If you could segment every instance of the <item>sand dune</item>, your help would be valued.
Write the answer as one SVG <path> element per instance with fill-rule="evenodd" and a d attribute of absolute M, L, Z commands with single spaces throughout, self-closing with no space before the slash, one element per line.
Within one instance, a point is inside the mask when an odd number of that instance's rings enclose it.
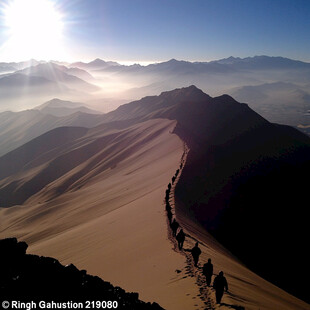
<path fill-rule="evenodd" d="M 55 128 L 66 126 L 80 126 L 89 128 L 100 124 L 102 116 L 98 115 L 79 112 L 72 112 L 70 115 L 59 117 L 36 110 L 27 110 L 19 112 L 11 112 L 9 111 L 0 113 L 0 156 L 1 156 L 19 147 L 37 137 Z"/>
<path fill-rule="evenodd" d="M 201 306 L 202 302 L 196 297 L 199 292 L 192 278 L 181 279 L 175 271 L 184 265 L 184 258 L 171 250 L 172 246 L 167 237 L 166 222 L 163 205 L 163 194 L 170 177 L 178 166 L 183 150 L 183 145 L 179 138 L 171 133 L 175 125 L 175 121 L 161 120 L 153 120 L 135 126 L 123 132 L 119 142 L 110 142 L 106 147 L 115 150 L 107 154 L 94 166 L 77 180 L 63 193 L 54 197 L 54 193 L 60 188 L 74 175 L 85 168 L 98 154 L 77 166 L 28 199 L 24 205 L 1 210 L 1 237 L 15 235 L 29 243 L 30 247 L 29 252 L 56 257 L 63 263 L 71 262 L 84 269 L 128 290 L 139 291 L 141 299 L 157 302 L 168 309 L 194 309 L 196 303 Z M 125 153 L 129 147 L 133 150 L 123 159 L 116 158 L 122 148 Z M 81 144 L 94 138 L 91 131 Z M 103 165 L 109 165 L 105 170 Z"/>

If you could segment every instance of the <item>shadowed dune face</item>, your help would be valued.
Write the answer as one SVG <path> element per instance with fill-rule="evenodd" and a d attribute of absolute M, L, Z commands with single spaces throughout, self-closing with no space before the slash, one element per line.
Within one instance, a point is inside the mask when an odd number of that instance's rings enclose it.
<path fill-rule="evenodd" d="M 22 204 L 28 199 L 36 194 L 46 186 L 59 179 L 62 178 L 62 182 L 48 190 L 44 189 L 44 194 L 52 198 L 62 194 L 70 188 L 75 189 L 79 183 L 87 183 L 94 176 L 100 174 L 106 170 L 115 168 L 122 161 L 127 159 L 139 149 L 143 147 L 150 141 L 167 128 L 164 127 L 152 132 L 153 125 L 149 126 L 150 134 L 147 129 L 142 135 L 141 130 L 138 125 L 130 127 L 122 130 L 114 129 L 109 126 L 101 126 L 99 131 L 98 129 L 89 130 L 85 128 L 63 127 L 55 129 L 35 139 L 14 151 L 11 152 L 0 159 L 1 174 L 0 176 L 2 180 L 1 185 L 0 194 L 2 198 L 1 203 L 1 207 L 9 207 L 18 204 Z"/>
<path fill-rule="evenodd" d="M 307 274 L 307 262 L 310 258 L 307 250 L 304 246 L 307 242 L 305 236 L 310 235 L 307 223 L 307 210 L 304 203 L 307 199 L 307 185 L 305 181 L 310 172 L 310 139 L 293 128 L 269 123 L 244 105 L 230 101 L 224 97 L 217 97 L 217 102 L 209 104 L 205 109 L 199 109 L 200 113 L 196 113 L 192 110 L 184 109 L 178 115 L 178 124 L 175 131 L 188 143 L 191 149 L 187 163 L 177 188 L 177 196 L 186 207 L 194 220 L 199 222 L 215 237 L 253 270 L 279 286 L 308 301 L 309 297 L 307 290 L 299 281 L 301 274 Z M 295 261 L 298 256 L 298 266 L 293 267 L 295 272 L 283 272 Z M 289 246 L 288 250 L 287 240 L 294 240 Z"/>
<path fill-rule="evenodd" d="M 15 112 L 6 112 L 0 113 L 0 155 L 2 156 L 15 149 L 49 131 L 56 128 L 66 126 L 77 127 L 84 127 L 91 128 L 101 123 L 102 116 L 98 115 L 78 112 L 65 116 L 59 117 L 36 110 L 25 110 L 27 111 Z"/>

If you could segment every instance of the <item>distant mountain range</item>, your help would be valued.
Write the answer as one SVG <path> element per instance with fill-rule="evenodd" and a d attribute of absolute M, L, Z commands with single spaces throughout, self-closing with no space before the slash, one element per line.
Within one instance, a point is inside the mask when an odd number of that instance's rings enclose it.
<path fill-rule="evenodd" d="M 309 89 L 310 81 L 310 64 L 282 57 L 257 56 L 244 58 L 233 57 L 207 62 L 192 62 L 173 59 L 144 66 L 137 64 L 126 66 L 113 61 L 105 61 L 99 58 L 87 63 L 83 62 L 68 63 L 52 62 L 39 62 L 34 60 L 18 63 L 0 63 L 0 70 L 7 73 L 0 75 L 0 107 L 2 111 L 13 107 L 17 110 L 33 107 L 51 99 L 57 97 L 63 100 L 75 101 L 80 100 L 92 102 L 101 102 L 103 112 L 105 103 L 104 98 L 124 102 L 124 100 L 131 101 L 149 95 L 157 95 L 164 91 L 191 85 L 195 85 L 205 92 L 214 96 L 224 93 L 231 95 L 240 101 L 248 103 L 250 107 L 270 121 L 286 124 L 301 128 L 306 132 L 310 122 L 307 112 L 310 108 L 310 93 Z M 96 104 L 96 110 L 100 109 L 100 105 Z"/>
<path fill-rule="evenodd" d="M 94 81 L 94 78 L 87 72 L 78 68 L 68 68 L 62 65 L 58 65 L 54 63 L 39 63 L 31 60 L 31 62 L 7 64 L 1 64 L 0 68 L 8 68 L 9 65 L 14 72 L 9 72 L 0 76 L 0 110 L 6 110 L 15 109 L 22 110 L 29 106 L 29 102 L 33 104 L 39 104 L 56 96 L 58 97 L 74 99 L 81 97 L 85 98 L 86 94 L 100 90 L 100 88 L 86 81 Z M 30 66 L 24 68 L 28 63 Z"/>
<path fill-rule="evenodd" d="M 77 68 L 79 68 L 89 70 L 94 70 L 105 69 L 111 67 L 123 67 L 119 63 L 111 61 L 105 61 L 98 58 L 88 63 L 80 62 L 78 62 L 70 64 L 70 67 Z"/>
<path fill-rule="evenodd" d="M 205 92 L 215 95 L 227 93 L 239 100 L 247 103 L 257 112 L 261 114 L 270 121 L 296 126 L 301 125 L 305 126 L 309 125 L 309 117 L 304 117 L 310 108 L 309 94 L 310 72 L 310 64 L 305 62 L 293 60 L 281 57 L 255 56 L 256 57 L 238 58 L 233 57 L 209 62 L 191 62 L 172 59 L 168 61 L 145 66 L 137 65 L 126 66 L 113 62 L 108 62 L 98 59 L 88 64 L 75 63 L 74 66 L 90 69 L 94 74 L 107 76 L 111 74 L 116 77 L 134 82 L 137 86 L 125 91 L 121 96 L 129 98 L 138 98 L 149 95 L 157 95 L 163 91 L 187 85 L 195 84 Z"/>
<path fill-rule="evenodd" d="M 299 124 L 309 124 L 309 118 L 307 115 L 307 110 L 310 104 L 310 91 L 309 87 L 302 85 L 297 85 L 293 83 L 283 82 L 275 82 L 273 83 L 266 83 L 258 85 L 254 85 L 238 87 L 230 91 L 230 94 L 239 101 L 246 102 L 261 115 L 273 122 L 286 124 L 296 126 Z"/>
<path fill-rule="evenodd" d="M 8 63 L 4 62 L 0 62 L 0 72 L 12 72 L 17 70 L 21 70 L 28 67 L 33 66 L 35 66 L 41 63 L 43 63 L 36 60 L 32 59 L 28 61 L 18 62 L 10 62 Z"/>
<path fill-rule="evenodd" d="M 146 66 L 142 66 L 138 64 L 130 65 L 122 65 L 113 61 L 105 61 L 98 58 L 88 63 L 83 62 L 79 62 L 63 65 L 57 62 L 51 62 L 48 64 L 66 72 L 75 72 L 79 67 L 81 74 L 85 74 L 88 78 L 92 78 L 90 74 L 85 71 L 111 71 L 121 73 L 161 73 L 165 72 L 171 74 L 180 73 L 184 75 L 189 74 L 216 73 L 229 73 L 240 72 L 246 70 L 265 70 L 269 71 L 274 70 L 310 70 L 310 63 L 290 59 L 282 57 L 258 56 L 243 58 L 233 57 L 207 62 L 194 62 L 172 59 L 168 61 L 161 62 L 150 64 Z M 0 63 L 0 69 L 2 70 L 10 68 L 14 71 L 26 69 L 30 67 L 37 67 L 36 71 L 44 67 L 49 63 L 43 62 L 39 62 L 35 60 L 29 60 L 31 61 L 16 63 Z M 43 65 L 43 67 L 37 66 L 39 65 Z"/>
<path fill-rule="evenodd" d="M 33 76 L 37 77 L 41 77 L 54 82 L 63 84 L 69 88 L 76 89 L 82 89 L 83 91 L 90 92 L 95 91 L 100 89 L 98 87 L 88 83 L 76 76 L 75 74 L 80 75 L 84 75 L 91 78 L 91 75 L 81 69 L 72 69 L 74 68 L 68 69 L 67 67 L 58 65 L 53 63 L 42 63 L 44 64 L 39 64 L 35 66 L 32 66 L 16 72 L 15 74 L 22 74 L 33 77 Z"/>
<path fill-rule="evenodd" d="M 78 112 L 90 114 L 101 114 L 101 112 L 91 109 L 85 106 L 85 104 L 76 102 L 66 101 L 56 98 L 53 99 L 41 105 L 34 108 L 34 110 L 38 110 L 43 113 L 61 117 L 70 115 Z"/>
<path fill-rule="evenodd" d="M 64 101 L 57 99 L 53 99 L 32 110 L 28 110 L 19 112 L 11 112 L 9 111 L 0 113 L 0 156 L 14 149 L 52 129 L 63 126 L 75 126 L 92 127 L 102 122 L 102 117 L 101 113 L 92 110 L 79 103 Z"/>
<path fill-rule="evenodd" d="M 230 57 L 214 61 L 211 61 L 211 63 L 217 63 L 231 66 L 240 69 L 269 69 L 267 70 L 276 69 L 287 69 L 306 68 L 310 68 L 310 63 L 308 63 L 283 57 L 258 56 L 241 58 L 237 57 Z"/>
<path fill-rule="evenodd" d="M 146 66 L 142 66 L 138 64 L 130 65 L 122 65 L 116 62 L 103 60 L 98 58 L 95 60 L 88 63 L 79 62 L 73 63 L 69 66 L 90 70 L 110 70 L 112 69 L 121 71 L 126 69 L 131 71 L 135 69 L 138 71 L 164 70 L 173 71 L 184 71 L 181 73 L 196 71 L 196 73 L 205 71 L 224 72 L 253 69 L 265 69 L 269 70 L 274 69 L 279 69 L 284 70 L 289 69 L 310 68 L 310 63 L 290 59 L 282 57 L 258 56 L 244 58 L 233 57 L 207 62 L 194 62 L 172 59 L 167 61 L 150 64 Z"/>

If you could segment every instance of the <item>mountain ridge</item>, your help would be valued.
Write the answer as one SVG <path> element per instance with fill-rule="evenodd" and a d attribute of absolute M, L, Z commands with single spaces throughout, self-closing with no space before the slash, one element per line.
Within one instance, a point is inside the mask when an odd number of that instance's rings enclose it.
<path fill-rule="evenodd" d="M 77 88 L 75 87 L 81 88 L 85 91 L 93 92 L 100 88 L 87 82 L 83 80 L 76 76 L 69 74 L 70 70 L 63 66 L 58 65 L 54 63 L 43 63 L 35 66 L 32 66 L 16 72 L 13 74 L 24 74 L 28 76 L 39 76 L 47 79 L 54 82 L 58 82 L 63 84 L 70 88 Z"/>
<path fill-rule="evenodd" d="M 71 114 L 64 116 L 57 116 L 50 114 L 45 114 L 38 110 L 27 110 L 19 112 L 13 112 L 9 111 L 0 113 L 0 143 L 1 149 L 0 155 L 3 155 L 9 152 L 54 128 L 65 126 L 73 126 L 92 127 L 101 123 L 102 114 L 90 114 L 77 111 L 69 111 Z"/>
<path fill-rule="evenodd" d="M 59 117 L 66 116 L 79 112 L 90 114 L 103 114 L 100 112 L 92 109 L 88 107 L 84 104 L 79 102 L 74 102 L 66 100 L 62 100 L 57 98 L 54 98 L 36 107 L 34 107 L 34 110 L 38 110 L 46 114 L 51 114 Z"/>

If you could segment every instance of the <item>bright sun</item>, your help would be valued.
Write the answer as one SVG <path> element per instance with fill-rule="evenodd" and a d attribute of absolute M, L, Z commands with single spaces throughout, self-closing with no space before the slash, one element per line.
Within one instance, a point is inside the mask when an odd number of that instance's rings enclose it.
<path fill-rule="evenodd" d="M 62 38 L 63 24 L 62 17 L 51 0 L 11 0 L 3 7 L 4 25 L 6 27 L 8 39 L 4 47 L 4 53 L 9 53 L 12 58 L 13 55 L 17 59 L 28 59 L 32 58 L 48 60 L 55 59 L 62 56 L 63 50 L 61 42 Z"/>

